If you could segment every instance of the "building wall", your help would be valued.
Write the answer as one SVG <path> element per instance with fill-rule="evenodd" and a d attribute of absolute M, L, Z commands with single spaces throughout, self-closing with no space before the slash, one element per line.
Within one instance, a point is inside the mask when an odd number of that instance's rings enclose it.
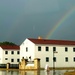
<path fill-rule="evenodd" d="M 1 47 L 0 48 L 0 63 L 2 63 L 3 57 L 3 51 Z"/>
<path fill-rule="evenodd" d="M 52 64 L 53 60 L 52 59 L 53 55 L 52 51 L 52 47 L 51 47 L 48 45 L 44 46 L 46 45 L 36 45 L 36 47 L 35 58 L 40 58 L 41 59 L 40 62 L 41 68 L 44 68 L 46 64 L 47 64 L 52 67 L 53 63 Z M 49 51 L 47 51 L 46 52 L 45 47 L 49 47 Z M 46 57 L 49 57 L 49 62 L 46 62 Z M 42 47 L 41 48 L 41 51 L 38 51 L 38 46 Z"/>
<path fill-rule="evenodd" d="M 60 67 L 75 67 L 75 62 L 73 58 L 75 57 L 75 52 L 73 50 L 74 46 L 60 46 L 62 47 L 57 47 L 58 54 L 57 52 L 57 54 L 55 53 L 56 58 L 57 56 L 57 62 L 55 62 L 55 66 Z M 65 51 L 65 47 L 69 48 L 67 49 L 69 50 Z M 67 56 L 68 60 L 67 63 L 65 59 L 66 59 Z"/>
<path fill-rule="evenodd" d="M 33 62 L 34 58 L 35 52 L 34 54 L 35 48 L 35 44 L 30 41 L 27 39 L 21 44 L 20 49 L 20 59 L 21 61 L 22 57 L 27 58 L 29 60 L 30 55 L 31 57 L 31 59 Z M 27 51 L 26 49 L 27 47 Z"/>
<path fill-rule="evenodd" d="M 16 54 L 18 53 L 16 52 L 20 50 L 10 50 L 6 49 L 4 50 L 3 51 L 3 59 L 2 63 L 5 64 L 9 62 L 9 63 L 13 64 L 17 64 L 20 63 L 16 61 L 19 59 L 20 59 L 20 54 Z M 5 51 L 8 51 L 8 54 L 5 54 Z M 11 54 L 11 51 L 14 51 L 14 54 Z M 13 62 L 11 61 L 13 58 Z"/>
<path fill-rule="evenodd" d="M 36 45 L 36 49 L 35 58 L 37 57 L 41 59 L 40 62 L 41 60 L 41 66 L 42 68 L 45 67 L 46 63 L 47 64 L 51 67 L 54 67 L 52 66 L 57 67 L 74 67 L 75 65 L 75 61 L 73 61 L 73 59 L 75 56 L 75 52 L 73 52 L 73 50 L 74 46 L 69 46 L 55 45 Z M 53 61 L 53 56 L 56 57 L 56 62 L 54 62 Z M 41 51 L 38 51 L 38 46 L 41 46 Z M 45 47 L 49 47 L 49 51 L 47 51 L 46 52 Z M 56 47 L 56 51 L 54 53 L 53 51 L 53 47 Z M 46 62 L 46 57 L 49 57 L 49 62 Z M 65 58 L 68 57 L 68 62 L 65 61 Z M 65 51 L 65 47 L 69 48 L 68 49 L 68 51 Z M 54 63 L 54 65 L 52 64 Z"/>

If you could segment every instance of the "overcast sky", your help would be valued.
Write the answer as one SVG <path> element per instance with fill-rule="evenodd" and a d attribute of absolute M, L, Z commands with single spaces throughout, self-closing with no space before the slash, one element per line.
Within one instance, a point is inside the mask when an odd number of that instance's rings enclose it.
<path fill-rule="evenodd" d="M 0 42 L 6 41 L 13 42 L 20 45 L 26 38 L 37 38 L 39 36 L 43 36 L 41 37 L 50 39 L 67 40 L 74 40 L 75 42 L 75 0 L 0 0 Z M 50 36 L 48 35 L 51 30 L 52 32 L 52 29 L 61 21 L 62 21 Z"/>

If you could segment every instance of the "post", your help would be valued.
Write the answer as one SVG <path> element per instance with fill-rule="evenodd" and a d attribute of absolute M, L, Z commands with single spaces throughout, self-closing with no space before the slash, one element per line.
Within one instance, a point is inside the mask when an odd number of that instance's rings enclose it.
<path fill-rule="evenodd" d="M 55 67 L 54 56 L 54 50 L 53 52 L 53 75 L 55 75 Z"/>
<path fill-rule="evenodd" d="M 34 61 L 34 68 L 36 69 L 40 69 L 40 59 L 39 58 L 35 58 Z"/>
<path fill-rule="evenodd" d="M 7 69 L 11 68 L 10 67 L 10 63 L 7 63 Z"/>
<path fill-rule="evenodd" d="M 27 63 L 27 59 L 24 59 L 24 56 L 21 60 L 21 62 L 19 64 L 19 69 L 25 69 Z"/>

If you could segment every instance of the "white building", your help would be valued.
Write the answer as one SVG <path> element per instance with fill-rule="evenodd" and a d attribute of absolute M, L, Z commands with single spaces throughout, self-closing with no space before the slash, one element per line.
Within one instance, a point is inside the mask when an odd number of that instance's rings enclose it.
<path fill-rule="evenodd" d="M 71 41 L 61 40 L 54 40 L 40 39 L 35 39 L 29 38 L 25 40 L 20 46 L 20 59 L 23 57 L 29 59 L 30 56 L 32 61 L 33 60 L 35 59 L 33 58 L 38 58 L 42 59 L 40 60 L 41 64 L 41 68 L 44 68 L 47 63 L 50 67 L 75 67 L 75 41 Z"/>
<path fill-rule="evenodd" d="M 18 64 L 19 63 L 20 55 L 20 47 L 18 46 L 12 46 L 8 45 L 10 46 L 6 45 L 8 46 L 0 46 L 0 64 L 5 64 L 9 63 L 14 64 Z"/>

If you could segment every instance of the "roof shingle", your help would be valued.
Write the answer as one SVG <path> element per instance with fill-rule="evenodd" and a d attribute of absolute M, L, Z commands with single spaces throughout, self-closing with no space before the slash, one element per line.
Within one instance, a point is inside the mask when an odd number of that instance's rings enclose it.
<path fill-rule="evenodd" d="M 15 46 L 7 45 L 3 45 L 1 46 L 0 47 L 3 49 L 11 49 L 20 50 L 20 47 L 19 46 Z"/>
<path fill-rule="evenodd" d="M 75 41 L 62 40 L 55 40 L 43 39 L 38 39 L 28 38 L 29 40 L 36 44 L 48 44 L 61 45 L 75 45 Z"/>

